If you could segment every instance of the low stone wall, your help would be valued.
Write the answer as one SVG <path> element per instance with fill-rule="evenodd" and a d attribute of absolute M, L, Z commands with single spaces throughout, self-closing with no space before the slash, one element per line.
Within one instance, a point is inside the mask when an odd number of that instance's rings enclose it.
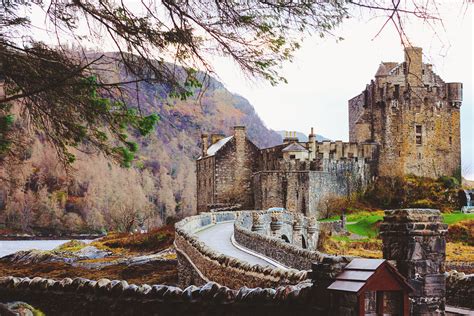
<path fill-rule="evenodd" d="M 334 220 L 336 221 L 324 222 L 319 222 L 319 227 L 320 231 L 323 231 L 330 234 L 336 233 L 340 233 L 344 231 L 345 231 L 342 227 L 342 220 Z"/>
<path fill-rule="evenodd" d="M 216 223 L 237 219 L 243 212 L 232 212 L 204 213 L 203 214 L 186 218 L 176 224 L 175 245 L 177 252 L 182 254 L 178 257 L 180 270 L 178 270 L 179 282 L 180 286 L 187 286 L 191 282 L 196 280 L 200 283 L 204 282 L 203 278 L 195 276 L 200 274 L 209 280 L 214 281 L 231 288 L 239 288 L 244 286 L 253 287 L 275 287 L 286 284 L 296 284 L 307 279 L 308 275 L 306 271 L 275 269 L 258 265 L 253 265 L 235 258 L 227 256 L 215 251 L 200 241 L 194 233 L 199 230 Z M 197 271 L 193 272 L 186 271 L 192 268 Z"/>
<path fill-rule="evenodd" d="M 451 261 L 446 261 L 445 266 L 445 271 L 448 271 L 455 270 L 459 272 L 463 272 L 467 274 L 473 274 L 474 272 L 474 262 L 469 262 Z"/>
<path fill-rule="evenodd" d="M 456 271 L 451 271 L 446 274 L 446 301 L 448 305 L 464 307 L 474 309 L 474 274 L 467 275 Z"/>
<path fill-rule="evenodd" d="M 185 289 L 163 285 L 139 285 L 129 284 L 125 281 L 101 279 L 97 281 L 93 281 L 81 278 L 72 279 L 68 278 L 58 281 L 50 279 L 36 278 L 32 279 L 26 278 L 5 277 L 0 279 L 0 303 L 19 301 L 27 302 L 47 315 L 191 315 L 286 315 L 292 314 L 325 315 L 317 307 L 311 283 L 307 282 L 294 285 L 282 286 L 274 289 L 270 288 L 256 288 L 252 289 L 245 287 L 235 290 L 213 283 L 208 283 L 200 287 L 190 286 Z"/>
<path fill-rule="evenodd" d="M 325 261 L 327 263 L 334 262 L 334 264 L 338 264 L 342 262 L 346 264 L 352 260 L 352 257 L 344 256 L 333 256 L 316 251 L 305 249 L 286 242 L 280 238 L 269 236 L 264 234 L 251 231 L 251 227 L 252 223 L 251 218 L 251 212 L 242 214 L 235 222 L 234 227 L 234 236 L 236 241 L 243 246 L 281 263 L 287 267 L 302 270 L 311 270 L 312 263 Z"/>

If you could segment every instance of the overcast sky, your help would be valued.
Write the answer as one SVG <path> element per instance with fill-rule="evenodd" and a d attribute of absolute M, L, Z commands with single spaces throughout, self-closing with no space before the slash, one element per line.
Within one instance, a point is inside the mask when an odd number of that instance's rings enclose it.
<path fill-rule="evenodd" d="M 268 127 L 275 130 L 292 130 L 308 133 L 312 126 L 317 133 L 334 140 L 348 140 L 348 119 L 347 100 L 360 93 L 373 77 L 381 61 L 403 62 L 403 48 L 398 34 L 390 23 L 376 39 L 373 39 L 387 18 L 362 17 L 357 17 L 345 20 L 335 33 L 337 37 L 341 36 L 345 39 L 337 43 L 335 39 L 308 38 L 300 49 L 295 55 L 294 62 L 283 65 L 281 73 L 290 82 L 273 87 L 263 82 L 254 82 L 242 76 L 237 68 L 226 58 L 216 58 L 212 60 L 220 79 L 228 89 L 248 99 Z M 464 82 L 464 99 L 461 111 L 462 154 L 463 170 L 466 177 L 474 180 L 474 128 L 473 87 L 473 4 L 466 5 L 463 0 L 438 0 L 439 5 L 438 10 L 443 22 L 435 25 L 434 29 L 428 24 L 419 19 L 411 18 L 405 30 L 412 44 L 423 48 L 424 62 L 432 63 L 434 71 L 446 82 Z M 44 26 L 43 14 L 39 12 L 32 12 L 32 18 L 40 28 Z M 37 28 L 34 36 L 47 42 L 52 41 Z M 139 4 L 139 0 L 126 0 L 127 5 Z M 107 49 L 107 43 L 99 43 L 103 49 Z"/>
<path fill-rule="evenodd" d="M 338 43 L 333 39 L 308 38 L 301 49 L 296 53 L 294 62 L 283 67 L 282 73 L 290 82 L 273 87 L 261 82 L 251 82 L 239 75 L 238 71 L 226 60 L 216 60 L 217 71 L 228 89 L 245 97 L 251 102 L 267 126 L 275 130 L 293 130 L 307 133 L 313 125 L 317 133 L 332 139 L 348 140 L 348 119 L 347 100 L 360 93 L 374 76 L 381 61 L 403 62 L 403 51 L 398 34 L 392 26 L 388 26 L 377 38 L 373 39 L 385 20 L 381 18 L 371 20 L 354 18 L 344 22 L 336 33 L 346 39 Z M 464 100 L 461 108 L 462 150 L 462 158 L 466 176 L 474 181 L 474 119 L 473 96 L 473 5 L 461 7 L 458 1 L 442 1 L 439 10 L 445 27 L 438 25 L 434 30 L 420 20 L 412 19 L 407 31 L 409 38 L 413 45 L 423 47 L 424 62 L 433 63 L 434 70 L 445 82 L 464 82 Z"/>

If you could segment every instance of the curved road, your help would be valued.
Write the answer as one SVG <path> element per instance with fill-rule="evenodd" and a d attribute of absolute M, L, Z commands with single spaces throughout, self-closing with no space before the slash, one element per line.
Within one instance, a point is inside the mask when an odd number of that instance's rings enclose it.
<path fill-rule="evenodd" d="M 204 242 L 208 246 L 215 250 L 224 254 L 241 260 L 246 261 L 252 264 L 258 264 L 263 266 L 276 267 L 265 260 L 246 252 L 239 249 L 234 246 L 231 241 L 231 237 L 233 233 L 233 222 L 226 222 L 214 225 L 196 233 L 199 239 Z"/>

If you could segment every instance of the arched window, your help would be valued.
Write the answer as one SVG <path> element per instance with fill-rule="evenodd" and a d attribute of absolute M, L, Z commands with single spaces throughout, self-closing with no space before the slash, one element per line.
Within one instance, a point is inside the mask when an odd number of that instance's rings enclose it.
<path fill-rule="evenodd" d="M 302 248 L 305 249 L 307 248 L 307 244 L 306 243 L 305 238 L 302 234 L 301 238 L 302 236 Z"/>
<path fill-rule="evenodd" d="M 285 242 L 290 243 L 290 242 L 287 236 L 286 235 L 282 235 L 281 237 Z"/>

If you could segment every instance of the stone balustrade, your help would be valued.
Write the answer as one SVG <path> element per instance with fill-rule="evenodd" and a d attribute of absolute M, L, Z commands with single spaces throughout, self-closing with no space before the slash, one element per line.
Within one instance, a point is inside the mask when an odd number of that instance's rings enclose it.
<path fill-rule="evenodd" d="M 212 249 L 198 239 L 194 233 L 199 230 L 211 225 L 218 223 L 237 219 L 243 214 L 250 214 L 250 212 L 240 211 L 234 212 L 203 213 L 199 215 L 186 218 L 176 224 L 175 246 L 178 254 L 178 266 L 179 284 L 184 287 L 190 284 L 200 285 L 206 283 L 209 279 L 231 288 L 239 288 L 243 286 L 256 287 L 276 287 L 280 285 L 291 284 L 296 284 L 307 279 L 308 275 L 307 271 L 301 271 L 294 269 L 284 269 L 265 267 L 258 265 L 252 265 L 246 262 L 220 253 Z"/>
<path fill-rule="evenodd" d="M 307 270 L 311 269 L 312 263 L 325 261 L 337 264 L 341 262 L 349 263 L 353 257 L 345 256 L 331 256 L 312 249 L 316 248 L 317 241 L 318 227 L 316 222 L 304 217 L 288 212 L 255 211 L 241 213 L 234 223 L 234 236 L 237 243 L 251 250 L 261 254 L 278 262 L 288 267 L 300 270 Z M 295 240 L 294 234 L 295 228 L 297 233 L 305 232 L 303 236 L 307 236 L 308 245 L 311 249 L 305 249 L 290 242 Z M 280 236 L 293 236 L 292 240 L 286 240 Z M 276 234 L 274 228 L 279 228 Z"/>

